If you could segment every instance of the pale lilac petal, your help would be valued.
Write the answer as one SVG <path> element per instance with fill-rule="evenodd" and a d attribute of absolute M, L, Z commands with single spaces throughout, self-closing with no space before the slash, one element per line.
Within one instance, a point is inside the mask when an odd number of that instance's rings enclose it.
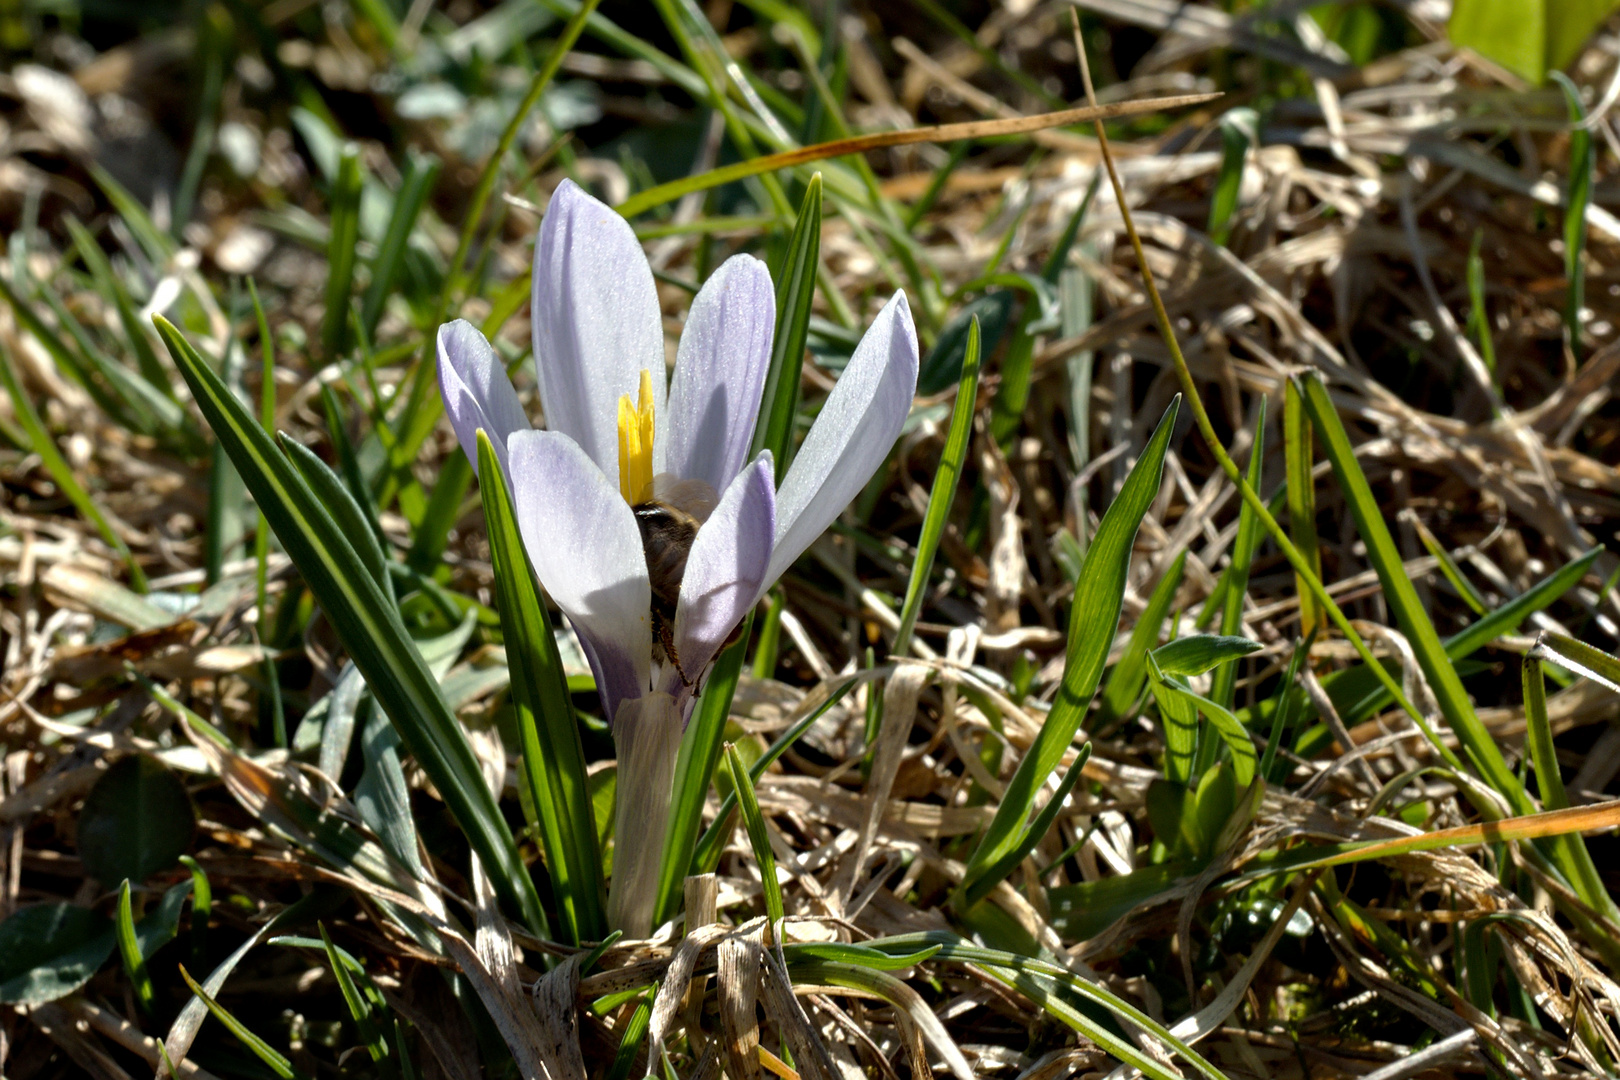
<path fill-rule="evenodd" d="M 771 454 L 765 450 L 726 489 L 716 509 L 700 529 L 689 553 L 681 585 L 674 629 L 675 649 L 687 678 L 697 681 L 730 633 L 740 623 L 760 593 L 770 561 L 775 529 L 774 463 Z M 679 678 L 672 665 L 663 678 L 666 686 Z"/>
<path fill-rule="evenodd" d="M 862 338 L 797 454 L 777 495 L 776 541 L 765 585 L 775 581 L 856 496 L 886 458 L 902 428 L 915 393 L 919 362 L 917 339 L 905 293 L 897 292 Z"/>
<path fill-rule="evenodd" d="M 478 467 L 476 433 L 480 428 L 486 431 L 504 470 L 510 475 L 507 446 L 510 435 L 531 427 L 501 360 L 482 333 L 466 320 L 455 320 L 440 327 L 437 337 L 438 372 L 444 406 L 463 449 L 476 471 Z"/>
<path fill-rule="evenodd" d="M 608 719 L 613 718 L 622 702 L 645 693 L 649 686 L 651 658 L 650 587 L 639 529 L 630 508 L 613 485 L 569 437 L 549 430 L 516 433 L 509 442 L 515 513 L 526 550 L 543 587 L 570 620 L 590 660 Z"/>
<path fill-rule="evenodd" d="M 544 218 L 535 250 L 533 281 L 533 341 L 546 427 L 571 437 L 616 487 L 618 480 L 617 410 L 621 395 L 637 396 L 642 370 L 651 372 L 656 420 L 661 424 L 667 385 L 661 314 L 651 269 L 630 225 L 614 211 L 566 179 L 553 195 Z M 662 440 L 654 439 L 654 474 L 662 472 Z"/>
<path fill-rule="evenodd" d="M 769 362 L 776 318 L 774 290 L 765 264 L 752 256 L 738 255 L 726 261 L 706 282 L 693 301 L 679 344 L 675 371 L 669 394 L 665 468 L 677 477 L 703 479 L 717 491 L 723 491 L 747 460 Z"/>

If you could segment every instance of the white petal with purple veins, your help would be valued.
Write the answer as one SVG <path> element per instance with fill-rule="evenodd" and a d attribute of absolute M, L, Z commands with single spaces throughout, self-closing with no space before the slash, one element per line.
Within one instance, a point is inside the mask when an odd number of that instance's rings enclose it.
<path fill-rule="evenodd" d="M 569 437 L 553 431 L 519 432 L 509 440 L 514 509 L 526 550 L 543 587 L 567 616 L 582 640 L 595 673 L 606 716 L 611 719 L 622 702 L 648 691 L 651 659 L 650 588 L 640 533 L 632 512 L 612 483 Z"/>
<path fill-rule="evenodd" d="M 760 593 L 770 561 L 775 527 L 774 463 L 768 450 L 735 477 L 713 513 L 701 527 L 689 553 L 681 585 L 674 629 L 674 641 L 682 669 L 689 679 L 697 680 L 734 628 L 740 623 Z M 679 674 L 671 668 L 664 676 L 665 687 L 679 688 Z"/>
<path fill-rule="evenodd" d="M 445 408 L 462 448 L 477 472 L 476 432 L 481 428 L 486 431 L 504 470 L 510 474 L 507 445 L 510 436 L 531 426 L 499 357 L 480 331 L 463 319 L 441 325 L 437 338 L 438 374 Z"/>
<path fill-rule="evenodd" d="M 669 393 L 665 468 L 677 477 L 701 479 L 722 492 L 746 462 L 769 364 L 776 317 L 774 289 L 766 265 L 752 256 L 738 255 L 726 261 L 706 282 L 693 301 L 679 344 L 675 371 Z"/>
<path fill-rule="evenodd" d="M 663 422 L 666 365 L 660 308 L 651 269 L 631 227 L 620 215 L 567 180 L 554 192 L 543 221 L 535 252 L 533 282 L 533 341 L 546 427 L 571 437 L 616 487 L 618 482 L 618 405 L 621 395 L 637 396 L 642 370 L 652 373 L 655 415 Z M 662 440 L 654 440 L 654 474 L 662 472 Z"/>
<path fill-rule="evenodd" d="M 897 292 L 864 335 L 804 441 L 777 495 L 776 542 L 765 584 L 773 583 L 857 495 L 887 456 L 903 426 L 915 392 L 919 361 L 917 339 L 904 292 Z"/>

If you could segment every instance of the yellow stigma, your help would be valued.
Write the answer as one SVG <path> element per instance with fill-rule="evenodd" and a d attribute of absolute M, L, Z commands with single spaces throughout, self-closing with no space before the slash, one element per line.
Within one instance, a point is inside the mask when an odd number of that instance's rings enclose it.
<path fill-rule="evenodd" d="M 618 410 L 619 471 L 621 494 L 632 507 L 642 502 L 650 495 L 653 479 L 652 452 L 654 436 L 654 417 L 651 373 L 645 369 L 641 372 L 638 401 L 633 403 L 630 394 L 621 395 Z"/>

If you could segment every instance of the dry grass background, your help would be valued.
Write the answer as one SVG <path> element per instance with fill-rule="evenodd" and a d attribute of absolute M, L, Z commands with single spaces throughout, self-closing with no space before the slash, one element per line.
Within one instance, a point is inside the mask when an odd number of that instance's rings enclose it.
<path fill-rule="evenodd" d="M 1082 0 L 1107 100 L 1214 89 L 1227 97 L 1116 133 L 1125 186 L 1183 348 L 1222 438 L 1246 462 L 1266 398 L 1262 494 L 1283 483 L 1282 384 L 1303 367 L 1323 372 L 1436 628 L 1449 635 L 1477 617 L 1423 539 L 1429 535 L 1492 608 L 1595 547 L 1605 547 L 1575 590 L 1478 654 L 1466 686 L 1512 765 L 1525 757 L 1517 659 L 1538 629 L 1560 629 L 1615 651 L 1620 507 L 1620 229 L 1614 94 L 1620 86 L 1620 38 L 1602 31 L 1574 66 L 1589 99 L 1598 166 L 1587 230 L 1584 340 L 1567 343 L 1560 209 L 1570 133 L 1557 89 L 1528 89 L 1446 44 L 1440 0 L 1369 6 L 1383 45 L 1359 65 L 1295 3 L 1242 13 L 1146 0 Z M 1593 947 L 1551 908 L 1552 883 L 1511 844 L 1428 851 L 1340 870 L 1333 889 L 1303 885 L 1259 900 L 1243 875 L 1283 839 L 1380 838 L 1474 821 L 1453 783 L 1420 773 L 1391 807 L 1379 788 L 1436 760 L 1408 719 L 1389 711 L 1293 757 L 1252 821 L 1208 864 L 1117 910 L 1053 905 L 1069 886 L 1118 878 L 1151 859 L 1147 798 L 1164 746 L 1152 715 L 1092 729 L 1083 783 L 1024 869 L 994 896 L 1008 929 L 1167 1024 L 1197 1014 L 1205 1056 L 1229 1077 L 1612 1075 L 1620 993 Z M 981 388 L 981 420 L 911 657 L 895 659 L 882 708 L 889 745 L 863 770 L 866 684 L 835 706 L 759 785 L 797 940 L 845 940 L 950 927 L 942 902 L 1061 675 L 1074 537 L 1088 537 L 1178 386 L 1104 182 L 1072 253 L 1096 310 L 1040 336 L 1022 426 L 1002 446 L 985 431 L 1000 384 L 993 359 Z M 253 274 L 266 299 L 277 344 L 276 423 L 331 456 L 321 384 L 366 402 L 399 386 L 420 329 L 398 304 L 378 324 L 376 387 L 355 386 L 320 358 L 326 259 L 298 230 L 324 215 L 318 171 L 272 87 L 287 68 L 335 105 L 377 175 L 397 174 L 405 147 L 434 150 L 447 161 L 422 231 L 444 261 L 493 130 L 475 95 L 460 120 L 402 116 L 394 63 L 342 10 L 281 0 L 258 12 L 275 49 L 244 50 L 223 74 L 219 130 L 240 145 L 245 174 L 217 155 L 169 261 L 152 265 L 89 173 L 99 159 L 144 200 L 181 174 L 194 30 L 156 29 L 104 46 L 56 28 L 0 76 L 0 200 L 13 256 L 62 298 L 48 324 L 76 318 L 103 342 L 118 316 L 75 258 L 64 220 L 74 214 L 154 292 L 192 296 L 207 347 L 254 336 L 237 275 Z M 222 581 L 182 618 L 129 591 L 123 558 L 65 499 L 0 396 L 0 740 L 0 916 L 47 898 L 108 906 L 108 883 L 87 879 L 74 845 L 80 802 L 111 760 L 142 749 L 182 771 L 199 816 L 192 852 L 214 883 L 214 952 L 319 883 L 347 883 L 266 827 L 125 664 L 243 739 L 263 738 L 265 710 L 252 548 L 227 551 Z M 803 1013 L 767 991 L 760 1015 L 727 995 L 758 980 L 761 892 L 752 848 L 738 829 L 712 886 L 689 889 L 693 932 L 614 947 L 578 986 L 579 1002 L 650 981 L 694 990 L 663 1024 L 675 1074 L 711 1076 L 749 1031 L 775 1051 L 798 1024 L 840 1075 L 1103 1076 L 1107 1056 L 980 967 L 932 961 L 904 971 L 916 1014 L 843 987 L 798 987 Z M 768 743 L 890 636 L 955 390 L 927 397 L 853 527 L 828 535 L 786 582 L 779 662 L 738 687 L 734 735 Z M 836 25 L 847 49 L 850 123 L 863 130 L 1034 113 L 1079 96 L 1065 5 L 1027 2 L 959 9 L 979 47 L 966 46 L 927 5 L 850 6 Z M 0 336 L 65 456 L 158 592 L 195 593 L 205 584 L 208 459 L 129 431 L 72 381 L 9 308 L 0 307 Z M 721 131 L 654 67 L 586 38 L 563 72 L 599 117 L 568 136 L 541 122 L 522 137 L 535 170 L 504 184 L 485 297 L 522 272 L 546 193 L 570 172 L 613 199 L 629 194 L 660 132 L 685 124 L 712 162 Z M 947 297 L 986 269 L 1039 270 L 1099 168 L 1092 136 L 1057 130 L 970 148 L 916 226 L 916 250 Z M 1159 497 L 1138 535 L 1116 656 L 1177 553 L 1187 556 L 1170 612 L 1189 629 L 1233 549 L 1239 499 L 1183 417 Z M 22 1080 L 85 1073 L 116 1080 L 154 1066 L 166 1027 L 138 1010 L 116 961 L 74 996 L 0 1019 L 0 1073 Z M 262 947 L 238 968 L 221 999 L 311 1075 L 331 1075 L 354 1044 L 336 981 L 318 953 Z M 411 1026 L 424 1075 L 475 1077 L 478 1041 L 424 955 L 358 890 L 326 919 Z M 1421 680 L 1325 463 L 1316 504 L 1325 582 L 1421 699 Z M 1552 693 L 1548 711 L 1573 802 L 1611 799 L 1620 769 L 1620 694 L 1581 679 Z M 1240 665 L 1237 705 L 1268 701 L 1302 627 L 1294 573 L 1264 541 L 1252 567 L 1242 631 L 1267 647 Z M 731 251 L 758 248 L 762 225 L 752 218 L 648 239 L 673 336 L 694 278 Z M 824 285 L 864 323 L 895 267 L 858 219 L 833 214 L 824 227 Z M 517 803 L 495 720 L 505 687 L 482 631 L 452 670 L 464 716 Z M 1217 116 L 1240 103 L 1261 108 L 1263 145 L 1248 155 L 1228 245 L 1203 231 L 1223 155 Z M 1462 927 L 1489 913 L 1500 921 L 1493 948 L 1533 1006 L 1482 1013 L 1462 987 Z M 342 651 L 316 617 L 277 652 L 286 705 L 295 715 L 336 682 Z M 785 92 L 801 88 L 780 44 L 746 10 L 709 5 L 730 52 Z M 464 847 L 420 775 L 406 769 L 432 867 L 451 895 L 469 897 Z M 447 588 L 489 602 L 491 573 L 476 499 L 463 505 L 445 556 Z M 906 206 L 925 193 L 948 148 L 915 145 L 869 156 L 884 193 Z M 605 1073 L 628 1013 L 577 1013 L 586 1068 Z M 1495 370 L 1468 331 L 1467 264 L 1478 242 Z M 212 1022 L 197 1045 L 219 1076 L 261 1074 Z M 414 468 L 428 487 L 455 445 L 444 425 Z M 1318 638 L 1309 665 L 1324 675 L 1352 658 L 1340 640 Z M 520 936 L 516 978 L 534 984 L 546 949 Z M 270 598 L 297 595 L 297 573 L 271 553 Z M 1611 890 L 1620 844 L 1596 834 L 1588 842 Z M 381 523 L 402 551 L 411 527 L 389 506 Z M 292 784 L 285 753 L 268 750 L 256 766 Z M 514 312 L 500 337 L 526 349 L 526 311 Z M 455 2 L 434 17 L 468 25 L 485 11 Z M 808 365 L 806 396 L 823 394 L 836 372 Z M 1304 914 L 1302 934 L 1275 913 L 1290 901 Z M 688 201 L 675 222 L 723 215 Z"/>

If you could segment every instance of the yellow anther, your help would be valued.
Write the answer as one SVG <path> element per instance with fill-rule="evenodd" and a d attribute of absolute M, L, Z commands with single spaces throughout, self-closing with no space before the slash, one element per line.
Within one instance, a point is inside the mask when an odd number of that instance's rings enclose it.
<path fill-rule="evenodd" d="M 629 393 L 620 397 L 618 411 L 619 467 L 621 494 L 629 504 L 635 505 L 645 500 L 651 488 L 653 479 L 652 454 L 655 426 L 651 372 L 644 369 L 641 374 L 638 401 L 633 402 Z"/>

